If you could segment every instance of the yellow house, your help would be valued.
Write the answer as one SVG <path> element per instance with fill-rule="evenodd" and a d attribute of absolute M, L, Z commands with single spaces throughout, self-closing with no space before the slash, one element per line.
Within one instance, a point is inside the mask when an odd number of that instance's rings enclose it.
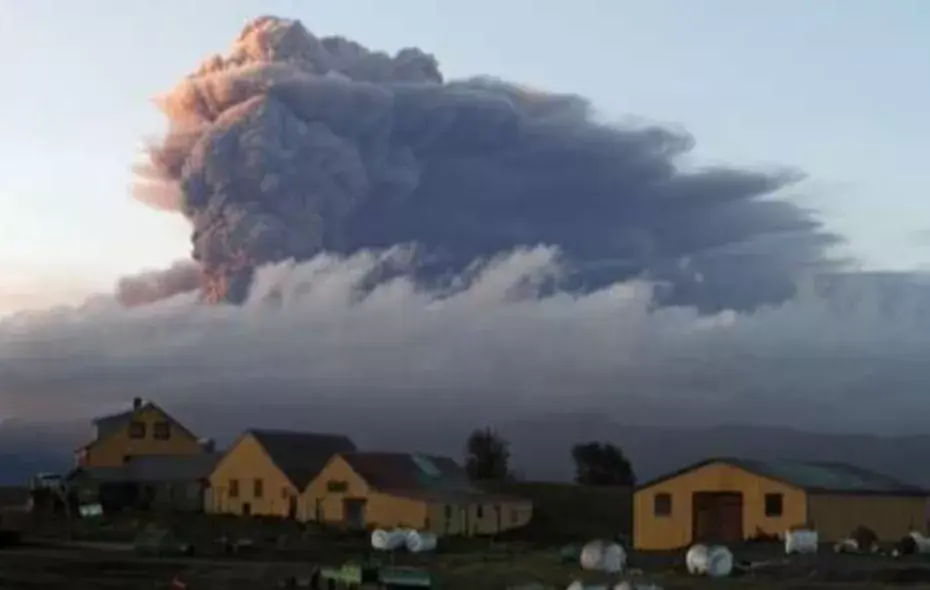
<path fill-rule="evenodd" d="M 471 535 L 493 534 L 525 526 L 532 517 L 532 504 L 529 500 L 483 493 L 470 484 L 464 471 L 454 460 L 444 457 L 397 453 L 369 452 L 339 453 L 329 461 L 303 494 L 302 511 L 310 520 L 337 524 L 353 528 L 388 527 L 409 527 L 433 532 L 439 535 Z"/>
<path fill-rule="evenodd" d="M 128 411 L 94 420 L 96 431 L 94 440 L 78 449 L 75 454 L 77 467 L 90 468 L 119 467 L 128 463 L 132 457 L 162 455 L 191 455 L 204 453 L 208 450 L 196 436 L 156 404 L 136 398 L 133 402 L 133 407 Z"/>
<path fill-rule="evenodd" d="M 345 436 L 324 434 L 266 430 L 248 430 L 238 438 L 219 461 L 210 476 L 210 484 L 204 508 L 208 513 L 289 517 L 306 520 L 306 516 L 301 513 L 298 498 L 313 478 L 319 473 L 335 453 L 355 451 L 355 444 Z"/>
<path fill-rule="evenodd" d="M 818 531 L 821 540 L 832 542 L 846 537 L 858 526 L 870 527 L 882 541 L 898 540 L 909 532 L 927 530 L 928 491 L 847 464 L 791 461 L 764 461 L 730 458 L 717 458 L 700 462 L 640 486 L 634 494 L 634 547 L 641 550 L 664 550 L 681 548 L 696 542 L 714 542 L 731 543 L 763 535 L 779 535 L 795 527 L 811 527 Z"/>

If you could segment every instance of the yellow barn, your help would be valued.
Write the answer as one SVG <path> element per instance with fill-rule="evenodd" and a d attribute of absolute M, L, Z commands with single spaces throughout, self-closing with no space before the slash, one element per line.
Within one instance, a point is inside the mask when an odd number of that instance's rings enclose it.
<path fill-rule="evenodd" d="M 307 515 L 301 511 L 299 498 L 308 485 L 335 453 L 355 451 L 355 445 L 349 438 L 339 435 L 267 430 L 249 430 L 241 435 L 219 461 L 210 476 L 210 485 L 205 503 L 207 513 L 288 517 L 307 521 Z"/>
<path fill-rule="evenodd" d="M 464 470 L 451 458 L 415 454 L 376 452 L 340 453 L 333 457 L 309 486 L 304 494 L 305 511 L 314 520 L 342 525 L 351 528 L 392 527 L 407 527 L 430 531 L 440 535 L 475 535 L 494 534 L 521 527 L 529 523 L 533 509 L 531 501 L 513 497 L 487 494 L 472 486 Z"/>
<path fill-rule="evenodd" d="M 817 530 L 822 541 L 834 542 L 846 537 L 859 525 L 873 529 L 881 541 L 896 541 L 911 531 L 926 531 L 927 524 L 928 491 L 895 480 L 889 477 L 845 464 L 790 461 L 764 461 L 730 458 L 717 458 L 703 461 L 640 486 L 634 494 L 634 547 L 641 550 L 664 550 L 681 548 L 696 542 L 732 543 L 763 535 L 778 535 L 797 527 L 810 527 Z"/>
<path fill-rule="evenodd" d="M 96 439 L 76 450 L 76 465 L 83 468 L 101 468 L 120 467 L 127 464 L 134 457 L 197 455 L 207 453 L 207 449 L 195 435 L 156 404 L 135 398 L 131 410 L 95 419 Z"/>

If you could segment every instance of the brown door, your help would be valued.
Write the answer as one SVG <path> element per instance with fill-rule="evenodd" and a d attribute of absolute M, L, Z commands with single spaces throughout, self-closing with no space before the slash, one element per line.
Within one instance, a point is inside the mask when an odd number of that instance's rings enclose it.
<path fill-rule="evenodd" d="M 344 522 L 347 527 L 354 529 L 364 529 L 366 525 L 365 518 L 366 499 L 361 499 L 347 498 L 343 500 L 344 516 Z"/>
<path fill-rule="evenodd" d="M 291 495 L 289 498 L 288 514 L 290 519 L 296 519 L 298 510 L 298 497 Z"/>
<path fill-rule="evenodd" d="M 737 492 L 698 492 L 693 495 L 692 502 L 693 526 L 693 542 L 712 543 L 735 543 L 743 540 L 743 503 L 742 494 Z"/>

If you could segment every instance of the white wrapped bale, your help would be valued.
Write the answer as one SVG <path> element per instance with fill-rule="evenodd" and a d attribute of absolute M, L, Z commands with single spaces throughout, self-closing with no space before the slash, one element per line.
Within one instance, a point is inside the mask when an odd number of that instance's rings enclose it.
<path fill-rule="evenodd" d="M 909 534 L 914 540 L 916 547 L 916 553 L 921 554 L 930 554 L 930 538 L 924 536 L 918 532 L 914 531 Z"/>
<path fill-rule="evenodd" d="M 785 535 L 785 550 L 786 554 L 812 554 L 817 552 L 819 539 L 817 531 L 798 529 L 800 530 L 787 531 Z"/>
<path fill-rule="evenodd" d="M 707 566 L 707 576 L 718 578 L 727 577 L 731 574 L 734 563 L 733 555 L 727 547 L 721 546 L 715 546 L 708 549 Z"/>
<path fill-rule="evenodd" d="M 694 544 L 688 551 L 686 555 L 686 564 L 689 574 L 697 576 L 698 575 L 706 575 L 708 567 L 708 546 L 701 544 Z"/>
<path fill-rule="evenodd" d="M 587 543 L 582 549 L 579 560 L 582 569 L 589 570 L 600 570 L 604 555 L 605 548 L 603 541 L 597 540 Z"/>
<path fill-rule="evenodd" d="M 419 553 L 431 551 L 435 549 L 437 545 L 437 538 L 434 534 L 426 532 L 420 532 L 414 531 L 406 536 L 406 544 L 407 550 L 413 553 Z"/>
<path fill-rule="evenodd" d="M 858 543 L 856 539 L 850 538 L 845 538 L 837 543 L 834 547 L 834 551 L 837 553 L 857 553 L 860 551 Z"/>
<path fill-rule="evenodd" d="M 408 534 L 405 530 L 386 531 L 382 529 L 377 529 L 372 533 L 371 542 L 374 549 L 382 551 L 392 551 L 400 548 L 405 545 Z"/>
<path fill-rule="evenodd" d="M 625 569 L 627 558 L 626 551 L 618 544 L 610 544 L 603 550 L 601 565 L 600 569 L 608 573 L 620 573 Z"/>
<path fill-rule="evenodd" d="M 689 549 L 686 555 L 686 564 L 689 574 L 697 576 L 726 577 L 732 572 L 734 561 L 732 553 L 724 546 L 708 546 L 701 544 L 696 544 Z"/>
<path fill-rule="evenodd" d="M 613 543 L 609 544 L 601 540 L 596 540 L 586 544 L 582 549 L 579 559 L 580 564 L 583 569 L 591 571 L 603 571 L 611 573 L 619 573 L 626 567 L 627 556 L 626 552 L 621 545 Z"/>

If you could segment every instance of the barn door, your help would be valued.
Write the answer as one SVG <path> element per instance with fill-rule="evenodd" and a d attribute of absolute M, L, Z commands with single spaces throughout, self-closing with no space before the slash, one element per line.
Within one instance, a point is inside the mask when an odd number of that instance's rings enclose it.
<path fill-rule="evenodd" d="M 710 543 L 737 543 L 743 540 L 743 501 L 742 494 L 738 492 L 698 492 L 692 496 L 692 532 L 693 542 Z"/>

